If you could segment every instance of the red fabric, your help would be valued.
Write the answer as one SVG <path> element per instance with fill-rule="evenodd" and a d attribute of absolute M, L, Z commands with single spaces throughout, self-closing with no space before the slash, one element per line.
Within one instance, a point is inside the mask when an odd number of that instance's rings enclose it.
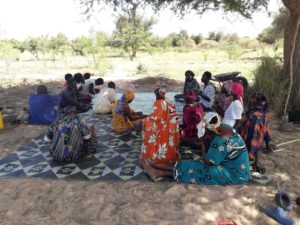
<path fill-rule="evenodd" d="M 197 137 L 197 126 L 201 120 L 201 119 L 204 114 L 203 108 L 200 106 L 192 104 L 187 104 L 184 106 L 183 113 L 183 123 L 180 128 L 181 135 L 183 138 L 186 137 L 193 138 Z"/>
<path fill-rule="evenodd" d="M 244 89 L 243 85 L 239 82 L 234 82 L 232 85 L 231 89 L 231 93 L 236 95 L 241 102 L 244 96 Z"/>
<path fill-rule="evenodd" d="M 184 95 L 184 99 L 186 100 L 195 101 L 197 97 L 197 96 L 194 91 L 190 90 L 189 90 L 185 92 Z"/>

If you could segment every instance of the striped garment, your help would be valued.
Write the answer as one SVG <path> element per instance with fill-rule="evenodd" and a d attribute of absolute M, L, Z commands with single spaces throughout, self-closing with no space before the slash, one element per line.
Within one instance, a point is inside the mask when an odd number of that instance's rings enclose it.
<path fill-rule="evenodd" d="M 87 149 L 84 141 L 91 139 L 91 133 L 87 125 L 77 116 L 67 116 L 65 115 L 58 118 L 55 122 L 50 125 L 48 132 L 44 139 L 47 142 L 51 142 L 50 150 L 50 154 L 53 156 L 53 160 L 60 162 L 66 162 L 78 160 L 84 157 L 87 153 Z"/>

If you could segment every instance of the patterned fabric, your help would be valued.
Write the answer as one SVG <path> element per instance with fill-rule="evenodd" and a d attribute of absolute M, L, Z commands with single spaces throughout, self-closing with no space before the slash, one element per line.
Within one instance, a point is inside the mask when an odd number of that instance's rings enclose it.
<path fill-rule="evenodd" d="M 45 142 L 52 142 L 50 148 L 50 153 L 55 161 L 64 162 L 73 161 L 77 160 L 81 158 L 85 155 L 86 151 L 84 148 L 84 140 L 87 140 L 91 138 L 91 134 L 87 125 L 80 120 L 78 116 L 60 116 L 54 123 L 50 125 L 47 135 L 45 137 Z"/>
<path fill-rule="evenodd" d="M 270 117 L 267 100 L 263 94 L 257 92 L 251 96 L 249 110 L 245 113 L 246 118 L 240 131 L 245 141 L 250 154 L 250 158 L 254 158 L 254 153 L 261 151 L 263 148 L 263 141 L 269 142 L 271 139 L 271 134 L 269 125 Z"/>
<path fill-rule="evenodd" d="M 124 132 L 128 130 L 133 128 L 139 130 L 142 128 L 142 119 L 140 119 L 132 121 L 125 115 L 124 104 L 128 104 L 127 102 L 133 99 L 134 97 L 134 93 L 132 92 L 126 92 L 123 95 L 120 100 L 116 101 L 113 107 L 112 112 L 113 116 L 112 123 L 113 129 L 118 132 Z"/>
<path fill-rule="evenodd" d="M 196 138 L 197 136 L 198 128 L 197 130 L 197 125 L 199 124 L 204 113 L 204 112 L 201 106 L 196 105 L 192 104 L 186 104 L 183 109 L 183 123 L 180 127 L 180 132 L 182 137 Z"/>
<path fill-rule="evenodd" d="M 204 98 L 200 96 L 200 100 L 199 103 L 206 108 L 212 108 L 214 104 L 215 94 L 215 90 L 216 92 L 214 85 L 212 83 L 208 83 L 208 85 L 204 86 L 203 90 L 202 91 L 203 95 L 207 96 L 210 100 L 208 101 L 204 99 Z"/>
<path fill-rule="evenodd" d="M 230 80 L 225 82 L 224 81 L 223 87 L 227 93 L 228 95 L 224 94 L 226 93 L 221 94 L 220 98 L 219 99 L 219 105 L 223 112 L 223 114 L 230 105 L 233 100 L 233 96 L 229 95 L 231 94 L 231 88 L 233 83 L 234 82 Z"/>
<path fill-rule="evenodd" d="M 141 158 L 148 159 L 155 163 L 164 163 L 178 160 L 178 151 L 177 153 L 179 142 L 179 129 L 175 107 L 163 99 L 159 99 L 154 104 L 154 110 L 149 117 L 144 120 L 143 125 L 143 143 L 141 149 Z"/>
<path fill-rule="evenodd" d="M 95 104 L 93 105 L 93 109 L 94 113 L 100 114 L 104 114 L 111 113 L 112 111 L 113 105 L 115 101 L 116 92 L 115 89 L 109 88 L 102 88 L 100 92 L 100 93 L 95 95 Z"/>
<path fill-rule="evenodd" d="M 176 165 L 174 171 L 174 176 L 175 180 L 179 182 L 186 183 L 210 185 L 219 185 L 238 184 L 242 184 L 248 182 L 250 176 L 250 172 L 249 159 L 247 149 L 243 140 L 239 134 L 234 131 L 233 135 L 229 138 L 225 138 L 218 136 L 215 137 L 211 144 L 207 154 L 206 153 L 205 159 L 213 165 L 209 166 L 202 162 L 194 160 L 184 161 L 179 161 Z"/>

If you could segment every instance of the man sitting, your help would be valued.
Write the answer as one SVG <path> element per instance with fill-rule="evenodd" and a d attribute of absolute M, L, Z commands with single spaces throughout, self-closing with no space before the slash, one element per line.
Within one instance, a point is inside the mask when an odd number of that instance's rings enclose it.
<path fill-rule="evenodd" d="M 59 104 L 60 102 L 60 97 L 57 95 L 49 95 L 48 92 L 47 87 L 43 85 L 39 85 L 37 88 L 37 94 L 32 94 L 29 99 L 29 123 L 34 124 L 51 124 L 56 118 L 57 114 L 55 108 L 55 106 Z"/>
<path fill-rule="evenodd" d="M 67 86 L 68 79 L 69 80 L 73 78 L 73 75 L 69 73 L 68 73 L 66 74 L 65 75 L 65 81 L 66 81 L 64 85 L 63 84 L 63 88 L 66 88 Z"/>
<path fill-rule="evenodd" d="M 213 108 L 215 96 L 215 90 L 216 92 L 214 85 L 210 82 L 212 78 L 212 74 L 210 72 L 206 71 L 207 72 L 204 72 L 202 77 L 201 80 L 204 84 L 204 86 L 201 92 L 199 93 L 200 97 L 199 103 L 203 108 L 205 112 L 214 110 L 211 108 Z"/>

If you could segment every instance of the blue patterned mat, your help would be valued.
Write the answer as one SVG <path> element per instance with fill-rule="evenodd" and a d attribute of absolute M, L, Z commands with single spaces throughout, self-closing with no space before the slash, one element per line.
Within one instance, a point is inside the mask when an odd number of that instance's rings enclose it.
<path fill-rule="evenodd" d="M 119 181 L 136 180 L 149 180 L 139 165 L 139 158 L 140 148 L 142 141 L 141 133 L 134 131 L 123 133 L 117 133 L 112 130 L 111 123 L 111 115 L 100 116 L 85 112 L 82 116 L 86 123 L 95 126 L 97 135 L 98 143 L 89 147 L 96 149 L 96 153 L 81 161 L 67 164 L 63 164 L 54 162 L 49 154 L 49 145 L 43 142 L 43 135 L 34 139 L 26 145 L 21 147 L 15 154 L 12 154 L 0 160 L 0 177 L 30 177 L 54 179 L 100 180 L 104 181 L 111 180 Z M 153 93 L 139 93 L 132 104 L 132 108 L 149 114 L 152 110 L 152 106 L 155 100 Z M 182 147 L 180 151 L 183 153 L 182 157 L 186 159 L 193 157 L 191 150 Z M 178 113 L 182 113 L 183 104 L 176 105 Z M 169 94 L 168 98 L 173 99 L 174 94 Z"/>

